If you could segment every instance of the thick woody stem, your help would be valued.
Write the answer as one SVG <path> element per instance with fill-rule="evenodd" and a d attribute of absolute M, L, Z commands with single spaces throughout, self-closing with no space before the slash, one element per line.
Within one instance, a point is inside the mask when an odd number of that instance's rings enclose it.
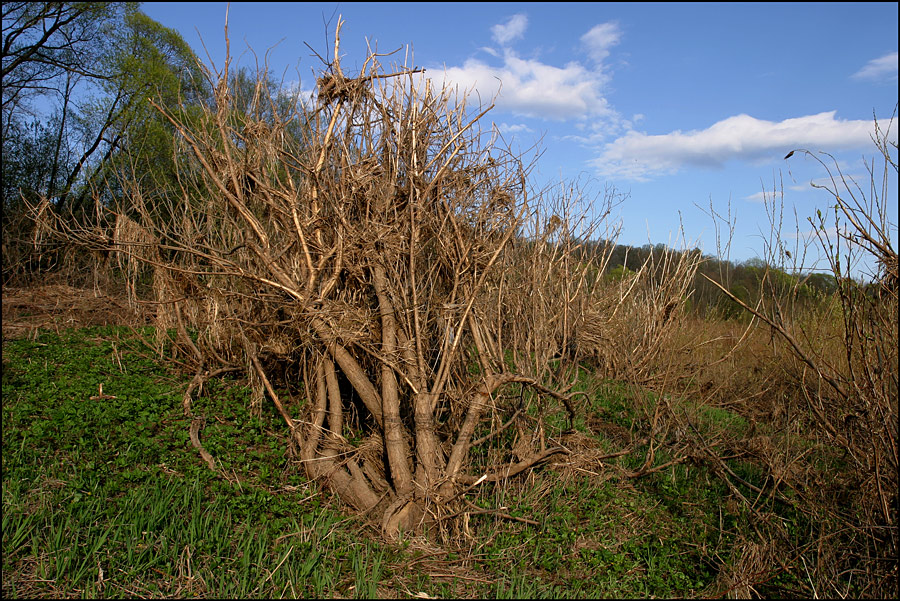
<path fill-rule="evenodd" d="M 379 427 L 383 427 L 382 402 L 379 394 L 361 366 L 345 348 L 333 339 L 333 335 L 328 325 L 321 319 L 313 316 L 309 321 L 310 325 L 326 346 L 329 352 L 351 384 L 376 422 Z"/>
<path fill-rule="evenodd" d="M 329 429 L 332 434 L 341 436 L 343 427 L 343 416 L 340 393 L 333 360 L 326 356 L 324 359 L 324 369 L 329 401 Z"/>
<path fill-rule="evenodd" d="M 301 457 L 311 478 L 324 480 L 333 491 L 350 504 L 360 511 L 368 511 L 378 503 L 379 499 L 353 460 L 348 461 L 349 471 L 337 462 L 339 452 L 327 439 L 319 445 L 323 431 L 322 425 L 327 411 L 328 396 L 327 385 L 327 369 L 324 361 L 319 361 L 316 371 L 316 394 L 313 420 L 309 432 L 301 446 Z"/>
<path fill-rule="evenodd" d="M 427 489 L 437 481 L 444 466 L 442 451 L 435 430 L 434 409 L 436 405 L 436 396 L 426 391 L 422 391 L 415 397 L 415 417 L 417 482 L 422 486 Z"/>
<path fill-rule="evenodd" d="M 382 387 L 382 412 L 384 423 L 384 441 L 395 488 L 400 495 L 412 487 L 412 474 L 407 460 L 409 453 L 400 416 L 400 405 L 397 380 L 392 366 L 385 362 L 381 365 Z M 380 264 L 373 267 L 373 282 L 379 304 L 382 327 L 382 352 L 385 357 L 393 357 L 396 350 L 396 325 L 393 306 L 385 290 L 386 282 L 385 270 Z"/>
<path fill-rule="evenodd" d="M 491 395 L 496 389 L 505 384 L 522 379 L 514 374 L 499 374 L 486 376 L 484 381 L 472 400 L 466 417 L 460 429 L 445 470 L 445 474 L 450 485 L 447 490 L 452 490 L 452 481 L 460 470 L 467 456 L 475 429 L 484 411 L 489 405 Z"/>

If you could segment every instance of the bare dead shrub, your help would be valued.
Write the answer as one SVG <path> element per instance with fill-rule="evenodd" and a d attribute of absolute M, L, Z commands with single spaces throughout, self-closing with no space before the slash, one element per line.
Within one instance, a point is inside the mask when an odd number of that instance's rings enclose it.
<path fill-rule="evenodd" d="M 65 215 L 58 213 L 48 198 L 41 198 L 32 203 L 22 198 L 23 210 L 13 212 L 12 221 L 7 222 L 4 215 L 4 243 L 11 252 L 9 259 L 9 270 L 5 276 L 10 284 L 17 280 L 19 284 L 32 283 L 43 285 L 53 282 L 93 288 L 95 296 L 101 296 L 110 286 L 111 274 L 109 228 L 98 206 L 93 216 L 75 218 L 71 213 Z"/>
<path fill-rule="evenodd" d="M 532 196 L 523 159 L 504 150 L 479 124 L 489 107 L 469 108 L 466 97 L 432 85 L 406 65 L 386 73 L 373 51 L 356 77 L 343 74 L 339 59 L 340 21 L 332 61 L 318 80 L 319 91 L 313 108 L 279 105 L 260 84 L 246 110 L 238 110 L 228 83 L 229 58 L 221 72 L 206 70 L 216 97 L 199 118 L 169 107 L 158 107 L 178 131 L 180 191 L 174 196 L 153 195 L 153 184 L 134 182 L 105 242 L 84 229 L 66 229 L 67 239 L 112 250 L 132 282 L 151 270 L 160 333 L 175 330 L 177 345 L 196 371 L 183 401 L 190 415 L 192 394 L 206 379 L 227 370 L 243 369 L 250 377 L 255 409 L 267 398 L 274 403 L 287 425 L 308 473 L 361 513 L 378 520 L 387 535 L 424 529 L 449 534 L 467 494 L 482 482 L 515 476 L 565 452 L 552 431 L 520 438 L 516 446 L 475 467 L 469 453 L 506 427 L 496 421 L 501 393 L 526 390 L 537 406 L 574 417 L 570 384 L 550 364 L 575 337 L 587 306 L 589 265 L 574 258 L 579 241 L 598 227 L 578 215 L 607 216 L 616 194 L 607 194 L 601 207 L 581 206 L 581 213 L 542 214 L 551 200 L 571 212 L 577 204 L 574 189 L 549 197 Z M 282 383 L 304 401 L 294 404 L 277 392 L 276 367 L 288 375 Z M 285 132 L 300 133 L 299 143 Z"/>

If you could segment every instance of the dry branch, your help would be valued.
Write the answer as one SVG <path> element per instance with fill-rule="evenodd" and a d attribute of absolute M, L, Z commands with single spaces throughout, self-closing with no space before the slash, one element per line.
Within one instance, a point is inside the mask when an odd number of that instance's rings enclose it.
<path fill-rule="evenodd" d="M 189 431 L 190 439 L 192 444 L 198 451 L 211 470 L 216 471 L 217 469 L 215 460 L 207 450 L 203 446 L 199 438 L 199 433 L 203 426 L 205 421 L 205 419 L 201 417 L 197 417 L 192 420 Z"/>

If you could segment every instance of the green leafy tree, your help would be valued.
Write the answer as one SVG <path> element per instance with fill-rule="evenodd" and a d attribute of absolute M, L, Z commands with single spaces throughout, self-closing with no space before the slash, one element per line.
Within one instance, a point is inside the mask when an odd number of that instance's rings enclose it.
<path fill-rule="evenodd" d="M 124 16 L 115 51 L 104 57 L 106 71 L 115 76 L 103 82 L 98 91 L 85 106 L 84 112 L 79 116 L 84 130 L 95 132 L 104 153 L 93 165 L 82 186 L 77 191 L 69 187 L 71 210 L 83 210 L 91 195 L 100 190 L 108 203 L 121 196 L 121 189 L 126 181 L 152 183 L 156 193 L 169 194 L 176 188 L 175 130 L 153 105 L 181 108 L 181 112 L 196 112 L 198 105 L 209 98 L 209 90 L 193 52 L 178 33 L 157 23 L 139 11 L 129 9 Z"/>
<path fill-rule="evenodd" d="M 107 204 L 119 197 L 124 180 L 154 183 L 154 188 L 168 194 L 175 177 L 174 129 L 151 104 L 151 99 L 161 106 L 191 107 L 211 97 L 193 52 L 176 31 L 160 25 L 141 12 L 137 3 L 16 3 L 3 4 L 2 72 L 3 76 L 3 249 L 22 248 L 29 237 L 23 217 L 28 203 L 47 198 L 54 213 L 79 220 L 93 215 L 93 200 L 100 198 Z M 21 253 L 4 253 L 4 280 Z"/>
<path fill-rule="evenodd" d="M 154 166 L 159 174 L 171 168 L 173 129 L 148 102 L 152 98 L 162 105 L 195 104 L 209 95 L 193 52 L 177 32 L 158 24 L 140 11 L 136 3 L 22 3 L 3 5 L 3 138 L 5 155 L 13 158 L 23 156 L 23 160 L 9 169 L 10 187 L 52 199 L 57 209 L 79 210 L 104 179 L 113 173 L 118 155 L 139 154 L 152 159 L 138 162 Z M 28 172 L 33 152 L 18 153 L 20 144 L 35 146 L 34 131 L 41 131 L 44 164 L 50 171 L 43 178 Z M 31 127 L 32 135 L 20 135 Z M 42 124 L 34 130 L 33 121 Z"/>
<path fill-rule="evenodd" d="M 5 138 L 17 112 L 30 113 L 33 109 L 32 103 L 37 97 L 58 95 L 62 90 L 60 78 L 73 77 L 103 78 L 104 74 L 94 69 L 97 56 L 102 53 L 105 40 L 104 25 L 121 7 L 123 3 L 105 3 L 10 2 L 2 4 L 2 38 L 0 76 L 3 80 L 2 102 Z"/>
<path fill-rule="evenodd" d="M 58 189 L 91 157 L 90 145 L 81 144 L 74 129 L 80 98 L 86 88 L 111 77 L 102 69 L 101 58 L 110 51 L 110 24 L 119 18 L 127 5 L 120 3 L 43 3 L 20 2 L 3 4 L 2 76 L 3 80 L 2 108 L 4 158 L 16 163 L 5 175 L 20 174 L 20 179 L 5 182 L 5 188 L 16 186 L 22 194 L 56 197 Z M 42 178 L 28 171 L 32 154 L 18 145 L 34 145 L 38 138 L 44 141 L 39 146 L 44 148 L 40 168 L 49 170 Z M 5 208 L 11 209 L 18 200 L 18 194 L 4 195 Z M 34 122 L 41 123 L 36 131 Z M 38 137 L 33 134 L 44 129 Z"/>

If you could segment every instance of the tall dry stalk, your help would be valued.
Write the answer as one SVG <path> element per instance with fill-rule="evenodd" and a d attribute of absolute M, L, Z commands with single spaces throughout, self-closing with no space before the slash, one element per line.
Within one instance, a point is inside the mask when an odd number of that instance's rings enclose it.
<path fill-rule="evenodd" d="M 621 278 L 606 282 L 600 294 L 592 295 L 592 305 L 586 311 L 578 340 L 581 352 L 592 358 L 603 376 L 617 378 L 663 392 L 680 380 L 694 377 L 693 370 L 683 370 L 691 362 L 685 359 L 693 350 L 693 344 L 680 341 L 678 334 L 683 328 L 685 318 L 684 307 L 692 292 L 691 285 L 702 259 L 699 251 L 679 251 L 666 248 L 649 256 L 635 273 L 624 272 Z M 698 345 L 702 340 L 693 340 Z"/>
<path fill-rule="evenodd" d="M 896 592 L 898 543 L 898 328 L 897 253 L 893 245 L 898 229 L 888 216 L 891 177 L 897 176 L 896 143 L 890 140 L 893 118 L 883 132 L 876 121 L 874 139 L 881 164 L 876 171 L 875 161 L 869 166 L 870 184 L 866 190 L 843 173 L 832 156 L 798 149 L 792 154 L 809 156 L 824 168 L 829 184 L 819 186 L 831 197 L 831 213 L 819 211 L 809 221 L 816 233 L 813 240 L 837 285 L 833 295 L 804 303 L 804 277 L 785 278 L 786 273 L 804 274 L 802 258 L 816 250 L 810 247 L 788 249 L 780 228 L 781 210 L 774 197 L 766 201 L 773 219 L 772 236 L 766 247 L 767 265 L 782 267 L 787 259 L 792 269 L 767 269 L 761 283 L 763 302 L 752 307 L 716 282 L 723 292 L 772 330 L 772 362 L 791 383 L 800 406 L 798 427 L 809 437 L 843 453 L 844 468 L 835 466 L 830 482 L 791 477 L 783 471 L 785 452 L 772 451 L 770 469 L 776 482 L 784 480 L 801 494 L 801 506 L 827 523 L 838 524 L 846 534 L 832 541 L 835 532 L 822 533 L 818 558 L 811 558 L 813 578 L 830 589 L 841 590 L 850 577 L 866 595 L 879 596 Z M 878 268 L 870 283 L 851 277 L 850 268 L 866 258 Z M 843 546 L 837 558 L 827 553 L 837 541 Z"/>

